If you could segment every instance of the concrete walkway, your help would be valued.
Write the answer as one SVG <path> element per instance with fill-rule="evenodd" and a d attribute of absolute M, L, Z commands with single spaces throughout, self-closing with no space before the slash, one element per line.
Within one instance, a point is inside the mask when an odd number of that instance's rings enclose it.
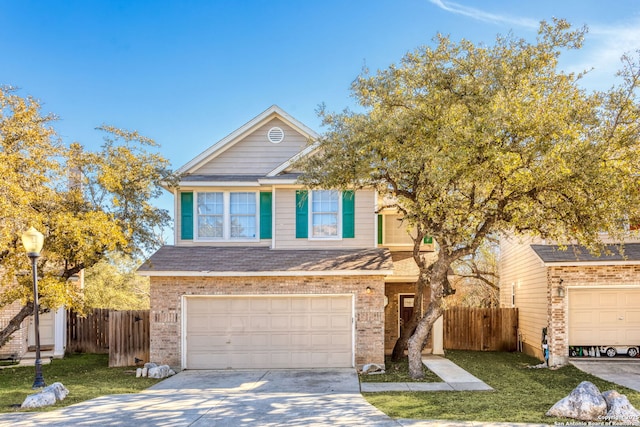
<path fill-rule="evenodd" d="M 410 392 L 421 391 L 489 391 L 493 390 L 490 386 L 461 368 L 450 360 L 443 357 L 432 355 L 423 356 L 422 361 L 425 366 L 439 377 L 441 378 L 443 382 L 429 383 L 414 382 L 396 383 L 385 383 L 361 382 L 361 392 L 373 392 L 406 391 Z"/>

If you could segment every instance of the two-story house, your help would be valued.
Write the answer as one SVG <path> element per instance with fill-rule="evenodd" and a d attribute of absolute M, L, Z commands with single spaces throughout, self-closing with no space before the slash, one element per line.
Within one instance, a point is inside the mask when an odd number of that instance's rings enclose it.
<path fill-rule="evenodd" d="M 151 277 L 151 359 L 183 369 L 351 367 L 371 363 L 384 364 L 384 356 L 391 351 L 402 325 L 402 319 L 410 315 L 414 305 L 412 292 L 417 270 L 409 253 L 411 242 L 396 212 L 380 210 L 375 190 L 342 191 L 305 189 L 296 181 L 301 172 L 292 168 L 295 160 L 310 153 L 309 142 L 319 138 L 315 132 L 276 106 L 272 106 L 180 168 L 181 179 L 178 188 L 172 189 L 175 199 L 175 245 L 161 247 L 137 272 Z M 434 342 L 440 347 L 441 333 L 440 329 Z M 425 243 L 424 250 L 432 250 L 432 245 Z"/>

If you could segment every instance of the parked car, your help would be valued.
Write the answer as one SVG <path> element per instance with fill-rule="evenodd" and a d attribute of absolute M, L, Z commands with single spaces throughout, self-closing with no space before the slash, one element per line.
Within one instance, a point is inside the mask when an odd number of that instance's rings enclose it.
<path fill-rule="evenodd" d="M 600 346 L 599 349 L 600 353 L 604 353 L 609 357 L 614 357 L 619 354 L 626 354 L 630 357 L 636 357 L 639 353 L 639 346 Z"/>

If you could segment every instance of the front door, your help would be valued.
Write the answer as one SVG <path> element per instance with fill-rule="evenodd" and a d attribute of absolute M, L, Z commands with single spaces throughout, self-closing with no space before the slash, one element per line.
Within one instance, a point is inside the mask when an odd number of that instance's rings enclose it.
<path fill-rule="evenodd" d="M 399 336 L 401 335 L 404 325 L 409 322 L 413 313 L 414 303 L 414 294 L 406 294 L 404 295 L 400 295 L 399 314 Z"/>

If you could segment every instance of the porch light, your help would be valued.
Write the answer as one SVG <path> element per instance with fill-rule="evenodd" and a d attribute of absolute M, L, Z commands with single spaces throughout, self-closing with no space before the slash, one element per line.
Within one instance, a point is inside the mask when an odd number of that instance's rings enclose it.
<path fill-rule="evenodd" d="M 564 297 L 565 295 L 565 289 L 563 285 L 563 279 L 560 279 L 559 285 L 557 289 L 557 296 L 560 297 Z"/>
<path fill-rule="evenodd" d="M 43 234 L 38 231 L 32 226 L 21 236 L 23 245 L 27 254 L 31 261 L 32 266 L 34 305 L 33 309 L 35 337 L 36 356 L 35 363 L 35 379 L 32 387 L 33 389 L 45 387 L 45 383 L 42 372 L 42 367 L 40 351 L 39 311 L 38 292 L 37 269 L 37 260 L 43 247 L 44 239 Z"/>

